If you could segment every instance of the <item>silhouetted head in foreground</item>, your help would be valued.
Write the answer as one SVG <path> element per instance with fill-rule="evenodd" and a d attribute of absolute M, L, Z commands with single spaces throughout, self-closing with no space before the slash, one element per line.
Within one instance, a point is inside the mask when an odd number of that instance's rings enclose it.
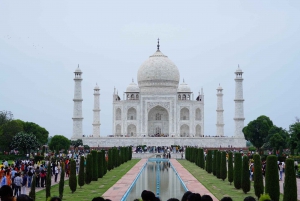
<path fill-rule="evenodd" d="M 3 185 L 0 189 L 0 193 L 1 201 L 12 201 L 13 199 L 13 191 L 11 187 L 7 185 Z"/>
<path fill-rule="evenodd" d="M 224 197 L 219 201 L 233 201 L 231 197 Z"/>
<path fill-rule="evenodd" d="M 166 201 L 180 201 L 176 198 L 171 198 Z"/>
<path fill-rule="evenodd" d="M 201 201 L 213 201 L 213 200 L 210 195 L 204 195 L 201 197 Z"/>
<path fill-rule="evenodd" d="M 62 200 L 58 197 L 52 197 L 50 201 L 60 201 Z"/>
<path fill-rule="evenodd" d="M 93 201 L 105 201 L 105 199 L 101 197 L 96 197 L 91 200 Z"/>
<path fill-rule="evenodd" d="M 144 190 L 141 194 L 141 196 L 143 200 L 144 201 L 155 201 L 155 197 L 154 193 L 150 191 Z"/>
<path fill-rule="evenodd" d="M 198 193 L 192 193 L 188 196 L 187 200 L 190 201 L 201 201 L 201 195 Z"/>
<path fill-rule="evenodd" d="M 27 195 L 26 194 L 22 194 L 18 196 L 16 200 L 19 201 L 33 201 L 33 199 Z"/>
<path fill-rule="evenodd" d="M 253 197 L 251 196 L 247 196 L 249 197 L 244 198 L 244 201 L 255 201 L 257 200 Z"/>
<path fill-rule="evenodd" d="M 190 191 L 186 191 L 183 196 L 181 200 L 182 201 L 187 201 L 188 196 L 193 193 Z"/>

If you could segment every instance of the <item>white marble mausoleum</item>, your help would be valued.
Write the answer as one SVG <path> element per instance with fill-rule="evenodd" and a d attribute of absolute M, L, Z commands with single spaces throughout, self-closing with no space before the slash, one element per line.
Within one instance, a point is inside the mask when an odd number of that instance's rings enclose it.
<path fill-rule="evenodd" d="M 137 83 L 132 80 L 123 95 L 122 100 L 115 88 L 112 99 L 113 103 L 113 122 L 112 135 L 104 137 L 100 137 L 100 90 L 97 84 L 94 90 L 94 105 L 93 135 L 84 135 L 82 125 L 82 96 L 81 91 L 82 73 L 78 66 L 75 72 L 75 84 L 73 122 L 73 132 L 72 139 L 82 139 L 84 143 L 92 147 L 104 147 L 136 145 L 159 146 L 182 145 L 208 147 L 245 147 L 246 143 L 242 131 L 244 124 L 242 75 L 243 73 L 240 68 L 235 72 L 236 76 L 235 118 L 235 133 L 233 137 L 228 137 L 224 136 L 223 109 L 223 90 L 220 85 L 217 89 L 217 111 L 216 134 L 212 136 L 205 135 L 204 124 L 204 96 L 203 89 L 195 96 L 190 87 L 184 80 L 180 84 L 180 74 L 176 65 L 165 55 L 160 51 L 158 43 L 156 52 L 147 59 L 140 67 L 137 74 Z"/>

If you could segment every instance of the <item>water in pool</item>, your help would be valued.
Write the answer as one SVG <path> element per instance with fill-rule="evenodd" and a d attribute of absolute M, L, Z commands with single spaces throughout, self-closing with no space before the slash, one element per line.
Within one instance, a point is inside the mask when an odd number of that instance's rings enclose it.
<path fill-rule="evenodd" d="M 152 191 L 156 195 L 156 184 L 158 175 L 157 174 L 159 171 L 160 181 L 160 189 L 159 198 L 163 201 L 167 200 L 170 198 L 176 198 L 180 200 L 182 196 L 186 191 L 182 185 L 175 172 L 171 166 L 169 162 L 148 162 L 146 166 L 140 176 L 137 180 L 135 185 L 133 187 L 126 200 L 128 201 L 132 201 L 135 199 L 141 199 L 141 191 L 146 190 Z M 156 166 L 159 165 L 159 168 Z"/>

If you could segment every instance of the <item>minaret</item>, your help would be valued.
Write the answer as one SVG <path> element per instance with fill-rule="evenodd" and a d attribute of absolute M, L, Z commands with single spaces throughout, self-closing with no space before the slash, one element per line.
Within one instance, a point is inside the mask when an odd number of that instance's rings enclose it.
<path fill-rule="evenodd" d="M 222 91 L 224 90 L 222 88 L 219 83 L 219 87 L 217 89 L 217 120 L 216 126 L 217 128 L 217 134 L 215 135 L 220 136 L 224 136 L 224 128 L 223 111 L 224 113 L 223 106 L 223 95 Z"/>
<path fill-rule="evenodd" d="M 81 84 L 82 80 L 81 76 L 82 72 L 79 67 L 79 64 L 78 67 L 74 72 L 75 76 L 74 80 L 75 82 L 74 97 L 73 102 L 74 100 L 73 118 L 73 132 L 72 139 L 78 139 L 83 137 L 82 128 L 82 119 L 83 121 L 82 112 L 82 100 L 83 102 L 82 95 Z"/>
<path fill-rule="evenodd" d="M 244 135 L 242 131 L 242 130 L 244 127 L 244 120 L 245 120 L 244 116 L 243 101 L 244 103 L 243 94 L 243 80 L 242 76 L 243 72 L 238 65 L 238 68 L 235 73 L 236 74 L 235 83 L 236 83 L 235 88 L 235 100 L 234 98 L 235 104 L 235 115 L 234 119 L 235 123 L 235 137 L 243 137 L 244 139 Z"/>
<path fill-rule="evenodd" d="M 100 137 L 100 106 L 100 98 L 99 100 L 100 93 L 100 89 L 96 83 L 96 85 L 94 89 L 94 101 L 93 118 L 93 137 Z"/>

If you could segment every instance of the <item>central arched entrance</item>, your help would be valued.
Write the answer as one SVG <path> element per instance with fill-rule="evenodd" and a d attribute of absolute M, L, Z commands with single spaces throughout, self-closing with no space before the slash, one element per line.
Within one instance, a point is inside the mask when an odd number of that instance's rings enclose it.
<path fill-rule="evenodd" d="M 160 106 L 156 106 L 149 111 L 148 116 L 148 136 L 168 136 L 169 134 L 169 116 L 168 111 L 164 108 Z"/>

